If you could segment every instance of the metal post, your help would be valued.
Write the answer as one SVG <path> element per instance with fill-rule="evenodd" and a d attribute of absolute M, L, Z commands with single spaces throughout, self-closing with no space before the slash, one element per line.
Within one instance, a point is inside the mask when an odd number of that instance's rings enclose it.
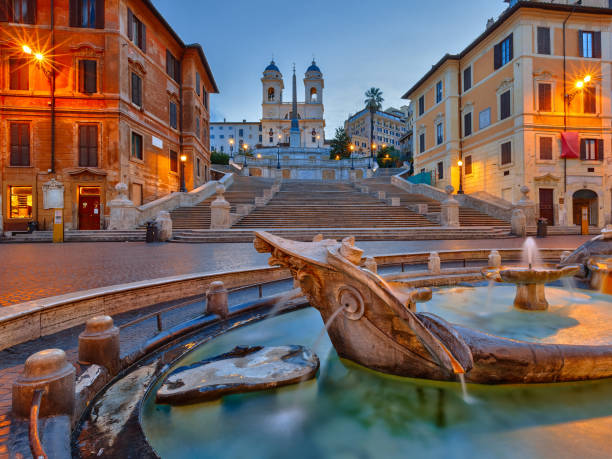
<path fill-rule="evenodd" d="M 460 175 L 459 180 L 459 188 L 457 192 L 457 194 L 464 194 L 463 188 L 462 177 L 463 175 L 462 170 L 462 166 L 463 165 L 459 166 L 459 173 Z"/>
<path fill-rule="evenodd" d="M 180 181 L 180 191 L 182 192 L 186 192 L 185 179 L 185 162 L 183 161 L 181 161 L 181 166 L 180 170 L 181 174 Z"/>

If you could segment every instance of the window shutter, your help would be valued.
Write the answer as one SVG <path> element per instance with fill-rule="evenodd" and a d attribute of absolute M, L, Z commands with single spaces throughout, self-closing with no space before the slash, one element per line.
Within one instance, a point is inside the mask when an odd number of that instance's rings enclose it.
<path fill-rule="evenodd" d="M 578 31 L 579 47 L 579 55 L 580 57 L 584 57 L 583 37 L 583 33 L 585 33 L 581 30 Z"/>
<path fill-rule="evenodd" d="M 176 59 L 175 58 L 174 65 L 174 78 L 177 83 L 180 83 L 181 79 L 180 72 L 181 74 L 181 67 L 180 62 Z"/>
<path fill-rule="evenodd" d="M 105 25 L 104 8 L 104 0 L 96 0 L 96 13 L 95 11 L 96 18 L 96 22 L 95 27 L 98 29 L 104 29 Z"/>
<path fill-rule="evenodd" d="M 19 125 L 11 122 L 10 127 L 10 164 L 13 166 L 19 165 Z"/>
<path fill-rule="evenodd" d="M 30 166 L 29 156 L 30 148 L 29 129 L 29 125 L 25 124 L 20 124 L 20 144 L 21 148 L 20 155 L 20 165 L 25 166 Z"/>
<path fill-rule="evenodd" d="M 0 22 L 8 22 L 9 20 L 9 6 L 10 0 L 0 0 Z"/>
<path fill-rule="evenodd" d="M 601 58 L 601 32 L 593 32 L 593 58 Z"/>
<path fill-rule="evenodd" d="M 513 59 L 513 34 L 511 33 L 508 38 L 509 40 L 509 60 L 512 61 Z"/>
<path fill-rule="evenodd" d="M 140 22 L 141 32 L 141 38 L 142 42 L 140 47 L 142 51 L 146 53 L 146 25 L 145 27 L 144 23 Z"/>
<path fill-rule="evenodd" d="M 78 16 L 79 18 L 78 9 L 78 5 L 81 3 L 76 0 L 70 0 L 69 3 L 69 23 L 70 27 L 78 27 Z"/>
<path fill-rule="evenodd" d="M 496 70 L 500 68 L 501 66 L 502 59 L 501 50 L 501 44 L 497 44 L 494 48 L 494 69 Z"/>
<path fill-rule="evenodd" d="M 128 8 L 127 28 L 128 28 L 128 38 L 131 40 L 133 40 L 133 14 L 131 10 L 131 9 Z"/>
<path fill-rule="evenodd" d="M 86 91 L 86 61 L 84 60 L 80 60 L 79 63 L 79 87 L 78 89 L 80 93 L 85 93 Z"/>
<path fill-rule="evenodd" d="M 87 126 L 79 126 L 79 166 L 87 166 L 87 138 L 86 140 L 87 134 Z"/>
<path fill-rule="evenodd" d="M 581 160 L 585 160 L 586 158 L 586 143 L 585 139 L 580 139 L 580 158 Z"/>
<path fill-rule="evenodd" d="M 88 60 L 86 64 L 86 75 L 85 88 L 87 92 L 92 94 L 97 92 L 97 62 L 93 60 Z"/>
<path fill-rule="evenodd" d="M 97 137 L 98 131 L 98 126 L 89 126 L 89 165 L 93 167 L 98 167 L 98 160 L 97 156 L 98 148 L 98 141 Z"/>
<path fill-rule="evenodd" d="M 599 139 L 597 145 L 597 160 L 602 161 L 603 161 L 604 157 L 604 141 L 603 139 Z"/>
<path fill-rule="evenodd" d="M 166 50 L 166 73 L 169 75 L 171 75 L 171 54 L 169 50 Z"/>

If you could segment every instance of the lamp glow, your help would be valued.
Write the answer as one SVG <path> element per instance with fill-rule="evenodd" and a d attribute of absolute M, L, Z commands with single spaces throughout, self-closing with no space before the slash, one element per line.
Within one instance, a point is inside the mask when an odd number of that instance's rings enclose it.
<path fill-rule="evenodd" d="M 180 158 L 181 162 L 186 162 L 187 158 L 187 156 L 185 155 L 181 155 Z"/>
<path fill-rule="evenodd" d="M 582 89 L 584 86 L 584 82 L 582 81 L 577 81 L 575 85 L 577 89 Z"/>
<path fill-rule="evenodd" d="M 44 55 L 41 53 L 35 53 L 34 56 L 38 61 L 40 61 L 44 60 Z"/>
<path fill-rule="evenodd" d="M 457 164 L 460 168 L 463 164 L 463 163 L 460 159 L 457 163 Z"/>
<path fill-rule="evenodd" d="M 22 48 L 23 52 L 29 55 L 33 54 L 32 53 L 32 49 L 27 45 L 23 45 Z"/>
<path fill-rule="evenodd" d="M 583 80 L 585 84 L 590 82 L 592 78 L 591 75 L 586 75 Z"/>

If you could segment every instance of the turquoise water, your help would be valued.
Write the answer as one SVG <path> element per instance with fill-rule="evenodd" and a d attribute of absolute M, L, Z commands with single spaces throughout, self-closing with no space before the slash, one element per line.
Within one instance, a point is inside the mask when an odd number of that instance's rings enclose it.
<path fill-rule="evenodd" d="M 218 402 L 179 407 L 155 405 L 153 395 L 144 403 L 142 415 L 143 428 L 151 444 L 163 458 L 405 458 L 515 458 L 612 457 L 612 447 L 608 438 L 612 428 L 612 380 L 566 384 L 519 386 L 467 386 L 472 403 L 463 400 L 459 384 L 432 382 L 383 375 L 339 359 L 325 334 L 315 349 L 321 360 L 321 369 L 316 379 L 299 385 L 264 392 L 227 396 Z M 578 291 L 572 304 L 557 304 L 550 316 L 521 313 L 516 317 L 504 302 L 509 293 L 504 286 L 494 288 L 493 303 L 499 305 L 488 311 L 488 319 L 478 318 L 478 325 L 489 324 L 494 328 L 509 327 L 508 335 L 518 335 L 519 324 L 532 324 L 527 334 L 534 340 L 549 341 L 552 337 L 589 335 L 575 316 L 582 305 L 589 305 L 589 323 L 610 315 L 608 298 Z M 316 310 L 309 308 L 250 325 L 226 334 L 196 349 L 177 364 L 183 365 L 225 352 L 240 344 L 299 344 L 312 346 L 324 325 Z M 487 293 L 486 286 L 473 290 L 443 290 L 434 295 L 434 301 L 426 306 L 448 319 L 469 326 L 473 314 L 461 312 L 466 308 L 482 308 L 472 297 Z M 594 340 L 612 341 L 607 325 L 602 327 L 604 336 L 590 337 Z M 566 297 L 569 293 L 560 288 L 553 296 Z M 455 307 L 443 307 L 452 299 Z M 469 306 L 455 306 L 465 301 Z"/>

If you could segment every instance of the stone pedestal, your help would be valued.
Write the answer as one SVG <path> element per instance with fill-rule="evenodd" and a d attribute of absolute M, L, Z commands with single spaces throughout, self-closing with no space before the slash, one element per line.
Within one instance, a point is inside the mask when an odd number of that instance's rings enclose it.
<path fill-rule="evenodd" d="M 452 195 L 454 189 L 450 184 L 445 188 L 448 198 L 441 203 L 441 225 L 445 227 L 460 227 L 459 214 L 459 204 L 456 200 Z"/>
<path fill-rule="evenodd" d="M 80 364 L 96 364 L 105 367 L 112 374 L 116 374 L 119 369 L 120 348 L 119 337 L 119 329 L 114 325 L 113 320 L 110 316 L 98 316 L 92 318 L 87 321 L 85 331 L 79 335 L 78 356 Z"/>
<path fill-rule="evenodd" d="M 438 253 L 436 252 L 431 252 L 428 262 L 428 269 L 431 273 L 435 274 L 439 274 L 441 271 L 441 260 Z"/>
<path fill-rule="evenodd" d="M 488 258 L 488 267 L 491 268 L 500 268 L 502 264 L 502 261 L 501 256 L 497 250 L 492 250 Z"/>
<path fill-rule="evenodd" d="M 512 213 L 511 222 L 511 233 L 516 236 L 525 238 L 527 233 L 526 226 L 526 218 L 523 210 L 519 208 L 515 208 Z"/>
<path fill-rule="evenodd" d="M 515 209 L 521 209 L 525 217 L 527 226 L 532 226 L 536 225 L 536 204 L 529 199 L 529 195 L 530 189 L 526 186 L 522 186 L 520 190 L 522 194 L 522 196 L 518 203 L 515 205 Z"/>
<path fill-rule="evenodd" d="M 518 284 L 514 304 L 516 308 L 524 310 L 537 311 L 543 311 L 548 309 L 548 303 L 545 296 L 545 284 Z"/>
<path fill-rule="evenodd" d="M 171 217 L 169 212 L 165 211 L 160 211 L 155 219 L 155 223 L 157 227 L 158 231 L 158 237 L 160 241 L 165 242 L 171 239 L 173 230 L 172 221 Z"/>
<path fill-rule="evenodd" d="M 118 183 L 115 188 L 118 193 L 118 196 L 108 204 L 110 211 L 110 220 L 108 229 L 113 230 L 131 230 L 136 227 L 137 221 L 138 209 L 131 200 L 129 200 L 126 194 L 127 189 L 127 185 L 123 183 Z"/>
<path fill-rule="evenodd" d="M 45 390 L 39 413 L 41 417 L 60 415 L 73 416 L 75 401 L 75 368 L 67 360 L 65 352 L 59 349 L 47 349 L 33 354 L 26 360 L 23 374 L 17 378 L 12 387 L 12 408 L 14 415 L 25 418 L 29 417 L 33 397 L 36 390 L 41 389 Z"/>
<path fill-rule="evenodd" d="M 224 195 L 223 196 L 225 189 L 221 184 L 216 187 L 217 198 L 211 204 L 211 220 L 210 229 L 227 229 L 231 227 L 230 210 L 230 204 L 225 200 Z"/>
<path fill-rule="evenodd" d="M 206 293 L 207 302 L 206 309 L 206 313 L 211 314 L 217 314 L 223 319 L 227 318 L 229 314 L 228 307 L 228 293 L 222 281 L 213 281 L 210 285 Z"/>

